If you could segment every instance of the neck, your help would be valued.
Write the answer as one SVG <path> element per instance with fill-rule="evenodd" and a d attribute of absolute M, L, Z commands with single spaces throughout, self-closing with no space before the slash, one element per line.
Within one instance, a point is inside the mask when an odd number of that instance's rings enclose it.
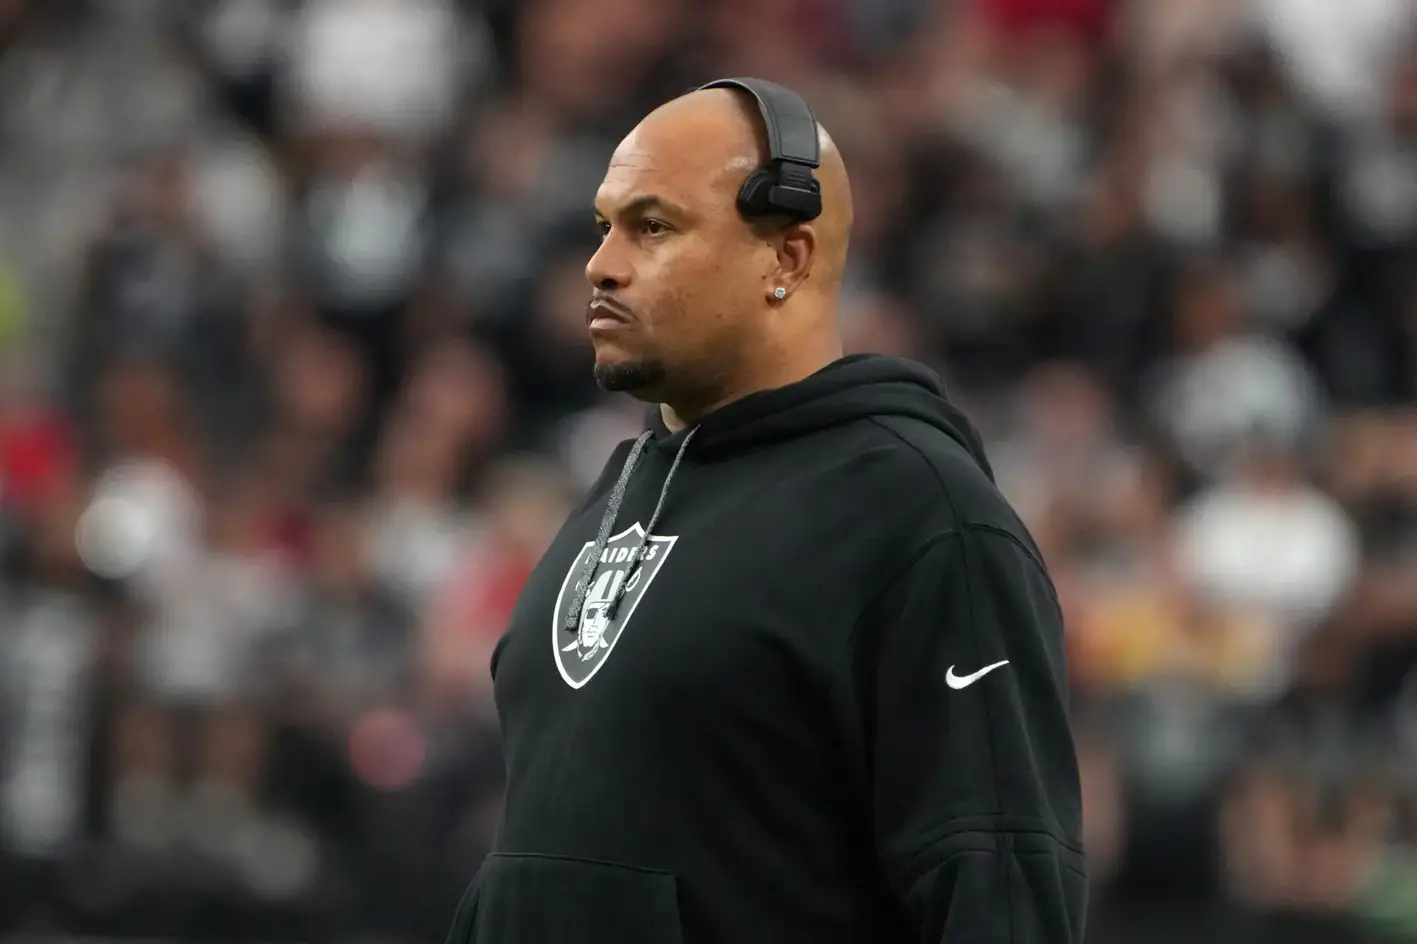
<path fill-rule="evenodd" d="M 843 356 L 843 348 L 840 337 L 834 333 L 811 344 L 795 342 L 789 347 L 768 346 L 770 354 L 761 365 L 753 364 L 753 369 L 741 371 L 740 376 L 720 386 L 714 396 L 678 399 L 661 404 L 661 416 L 667 428 L 674 432 L 696 425 L 712 412 L 749 395 L 790 385 L 805 379 Z"/>

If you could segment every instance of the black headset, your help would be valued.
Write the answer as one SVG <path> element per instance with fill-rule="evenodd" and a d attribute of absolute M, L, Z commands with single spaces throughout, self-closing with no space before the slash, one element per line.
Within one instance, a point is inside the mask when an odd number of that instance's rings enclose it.
<path fill-rule="evenodd" d="M 740 213 L 748 220 L 782 216 L 801 223 L 819 217 L 822 209 L 820 185 L 812 172 L 821 165 L 817 122 L 806 101 L 784 86 L 761 79 L 741 77 L 716 80 L 699 88 L 735 88 L 749 93 L 755 100 L 766 130 L 768 162 L 748 176 L 739 193 L 737 203 Z"/>

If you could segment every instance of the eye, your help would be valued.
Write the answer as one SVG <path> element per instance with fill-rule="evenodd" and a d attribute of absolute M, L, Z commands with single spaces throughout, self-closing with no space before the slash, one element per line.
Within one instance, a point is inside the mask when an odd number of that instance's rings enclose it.
<path fill-rule="evenodd" d="M 596 230 L 602 240 L 610 233 L 610 224 L 608 221 L 600 220 L 596 222 Z"/>
<path fill-rule="evenodd" d="M 669 227 L 661 221 L 654 219 L 645 219 L 641 224 L 641 228 L 645 235 L 654 236 L 661 235 L 669 231 Z"/>

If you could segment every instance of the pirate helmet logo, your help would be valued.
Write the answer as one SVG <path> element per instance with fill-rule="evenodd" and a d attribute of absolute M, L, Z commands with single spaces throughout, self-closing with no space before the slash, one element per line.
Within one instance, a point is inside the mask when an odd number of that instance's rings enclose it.
<path fill-rule="evenodd" d="M 615 594 L 624 579 L 624 574 L 620 572 L 609 572 L 598 575 L 592 592 L 586 597 L 579 623 L 579 630 L 575 637 L 560 650 L 564 653 L 577 653 L 582 662 L 588 660 L 600 650 L 608 648 L 609 644 L 605 637 L 605 632 L 610 622 L 610 608 Z M 632 584 L 639 582 L 639 573 L 630 579 Z"/>
<path fill-rule="evenodd" d="M 641 551 L 639 547 L 645 533 L 638 523 L 607 541 L 584 599 L 574 632 L 568 631 L 567 624 L 585 562 L 594 551 L 594 544 L 588 541 L 573 562 L 563 582 L 556 604 L 552 630 L 556 665 L 564 681 L 573 688 L 583 687 L 605 663 L 633 615 L 640 601 L 677 540 L 671 536 L 652 536 Z"/>

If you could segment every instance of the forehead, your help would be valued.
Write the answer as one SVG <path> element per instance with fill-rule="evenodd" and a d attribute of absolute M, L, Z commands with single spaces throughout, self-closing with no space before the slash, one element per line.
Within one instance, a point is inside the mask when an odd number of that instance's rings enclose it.
<path fill-rule="evenodd" d="M 611 212 L 618 205 L 647 194 L 653 195 L 691 211 L 732 210 L 735 198 L 743 180 L 756 163 L 755 158 L 720 135 L 715 137 L 681 125 L 677 130 L 673 124 L 647 122 L 630 133 L 614 152 L 596 197 L 597 207 L 601 212 Z"/>

